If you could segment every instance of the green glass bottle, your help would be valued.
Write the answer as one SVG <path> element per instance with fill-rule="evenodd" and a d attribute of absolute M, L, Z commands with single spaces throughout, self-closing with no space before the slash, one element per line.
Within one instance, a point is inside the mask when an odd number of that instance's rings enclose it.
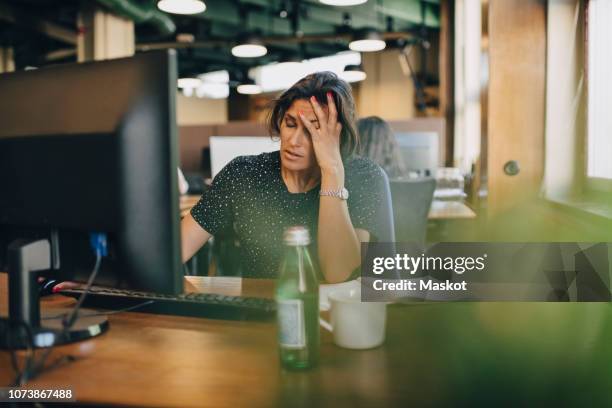
<path fill-rule="evenodd" d="M 288 369 L 303 369 L 317 366 L 319 354 L 319 287 L 316 272 L 308 250 L 310 242 L 310 236 L 307 228 L 299 226 L 287 229 L 284 235 L 285 253 L 280 266 L 280 271 L 276 289 L 279 345 L 280 358 L 282 366 Z"/>

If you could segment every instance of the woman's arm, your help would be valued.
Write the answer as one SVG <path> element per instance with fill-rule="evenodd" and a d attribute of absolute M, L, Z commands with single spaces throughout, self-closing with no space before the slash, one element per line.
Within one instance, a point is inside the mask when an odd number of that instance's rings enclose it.
<path fill-rule="evenodd" d="M 345 281 L 349 278 L 351 274 L 361 263 L 360 242 L 369 242 L 369 232 L 364 230 L 354 228 L 351 221 L 346 201 L 335 197 L 321 196 L 320 198 L 318 228 L 318 247 L 319 259 L 323 274 L 327 282 L 334 283 Z M 336 190 L 344 185 L 344 181 L 335 177 L 325 176 L 322 173 L 321 190 Z"/>
<path fill-rule="evenodd" d="M 333 283 L 344 281 L 349 278 L 353 270 L 361 264 L 360 241 L 369 241 L 369 232 L 362 230 L 355 230 L 351 221 L 346 201 L 335 197 L 320 196 L 318 228 L 318 251 L 321 268 L 326 281 Z M 301 121 L 310 133 L 317 161 L 321 170 L 321 190 L 337 190 L 343 187 L 345 182 L 344 168 L 340 151 L 340 137 L 342 126 L 337 120 L 337 111 L 332 95 L 328 91 L 327 96 L 327 112 L 325 112 L 314 97 L 310 99 L 319 125 L 317 129 L 300 111 Z"/>
<path fill-rule="evenodd" d="M 189 212 L 181 221 L 181 234 L 182 262 L 184 263 L 191 259 L 195 254 L 209 239 L 211 235 L 199 225 Z"/>

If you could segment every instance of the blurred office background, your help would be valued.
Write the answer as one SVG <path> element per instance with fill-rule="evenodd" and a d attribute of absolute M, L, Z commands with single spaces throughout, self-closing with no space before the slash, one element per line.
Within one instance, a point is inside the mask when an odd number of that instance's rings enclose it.
<path fill-rule="evenodd" d="M 149 50 L 174 48 L 178 50 L 177 116 L 180 140 L 180 162 L 194 195 L 206 187 L 205 182 L 237 150 L 267 149 L 272 142 L 263 123 L 269 102 L 305 74 L 318 70 L 332 70 L 352 83 L 359 117 L 378 116 L 390 123 L 411 173 L 409 179 L 394 189 L 397 238 L 436 241 L 608 241 L 612 236 L 612 123 L 609 107 L 612 96 L 612 47 L 612 2 L 605 0 L 206 0 L 100 0 L 96 1 L 0 0 L 0 73 L 66 63 L 122 57 Z M 435 187 L 425 181 L 436 180 Z"/>

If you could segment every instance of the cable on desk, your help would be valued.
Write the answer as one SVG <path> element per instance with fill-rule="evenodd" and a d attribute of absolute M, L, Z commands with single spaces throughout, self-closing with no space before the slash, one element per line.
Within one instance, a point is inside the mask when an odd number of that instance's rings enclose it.
<path fill-rule="evenodd" d="M 149 300 L 139 304 L 121 309 L 110 311 L 105 312 L 91 313 L 82 315 L 82 317 L 103 316 L 114 315 L 114 314 L 127 312 L 155 303 L 155 301 L 153 300 Z"/>
<path fill-rule="evenodd" d="M 7 326 L 15 325 L 24 327 L 27 340 L 26 355 L 25 361 L 22 370 L 19 366 L 17 354 L 17 348 L 13 347 L 10 327 L 7 327 L 7 345 L 10 350 L 12 367 L 16 375 L 16 379 L 21 377 L 23 373 L 29 370 L 34 358 L 33 334 L 30 326 L 23 321 L 12 320 L 14 321 L 8 321 Z"/>

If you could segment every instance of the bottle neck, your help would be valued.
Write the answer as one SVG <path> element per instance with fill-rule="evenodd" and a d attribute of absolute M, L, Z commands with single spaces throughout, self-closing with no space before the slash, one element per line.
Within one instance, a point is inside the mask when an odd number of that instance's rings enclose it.
<path fill-rule="evenodd" d="M 299 291 L 301 292 L 305 292 L 318 282 L 316 273 L 307 246 L 296 246 L 286 245 L 283 264 L 283 269 L 279 278 L 283 279 L 285 278 L 295 280 Z"/>

